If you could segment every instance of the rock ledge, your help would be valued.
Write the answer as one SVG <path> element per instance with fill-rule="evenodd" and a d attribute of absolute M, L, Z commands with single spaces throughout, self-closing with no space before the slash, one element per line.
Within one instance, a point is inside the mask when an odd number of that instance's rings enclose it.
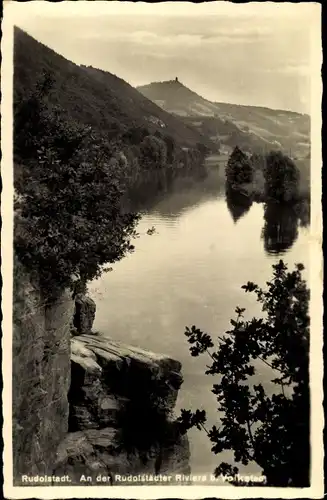
<path fill-rule="evenodd" d="M 80 475 L 89 475 L 95 480 L 99 474 L 114 478 L 115 474 L 188 474 L 190 453 L 187 437 L 175 433 L 173 438 L 150 442 L 148 447 L 141 450 L 125 448 L 121 438 L 123 429 L 130 421 L 135 426 L 147 419 L 147 407 L 167 419 L 167 429 L 171 429 L 173 434 L 176 426 L 173 420 L 173 413 L 179 389 L 182 383 L 181 363 L 166 356 L 133 346 L 127 345 L 101 335 L 89 334 L 71 337 L 71 385 L 68 398 L 70 403 L 69 433 L 58 449 L 54 470 L 54 474 L 69 474 L 75 484 L 80 484 Z"/>

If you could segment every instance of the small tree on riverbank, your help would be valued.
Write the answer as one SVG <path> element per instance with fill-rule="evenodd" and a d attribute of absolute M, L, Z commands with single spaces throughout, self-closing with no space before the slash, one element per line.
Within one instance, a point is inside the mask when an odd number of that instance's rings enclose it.
<path fill-rule="evenodd" d="M 166 166 L 167 158 L 167 147 L 164 141 L 160 138 L 153 135 L 149 135 L 145 137 L 140 145 L 140 157 L 139 161 L 143 168 L 150 171 L 154 169 L 161 169 Z"/>
<path fill-rule="evenodd" d="M 182 410 L 179 422 L 184 432 L 193 427 L 205 429 L 211 442 L 213 454 L 218 454 L 226 450 L 234 451 L 234 461 L 245 466 L 254 461 L 260 466 L 269 486 L 287 486 L 302 487 L 309 486 L 310 449 L 309 442 L 309 382 L 308 363 L 309 341 L 309 318 L 308 313 L 309 291 L 301 273 L 304 267 L 299 263 L 293 272 L 288 272 L 285 262 L 281 261 L 273 267 L 273 276 L 266 291 L 251 282 L 242 287 L 246 292 L 254 293 L 264 312 L 264 317 L 245 320 L 243 314 L 246 309 L 236 308 L 236 319 L 231 320 L 232 329 L 219 338 L 216 348 L 211 337 L 194 326 L 186 329 L 185 333 L 191 346 L 190 350 L 192 357 L 207 352 L 212 362 L 205 373 L 209 375 L 220 375 L 212 390 L 217 398 L 220 423 L 209 430 L 205 428 L 206 414 L 204 410 L 198 410 L 194 413 L 189 410 Z M 269 384 L 255 383 L 251 377 L 257 374 L 260 363 L 271 372 Z M 239 468 L 223 462 L 215 470 L 215 474 L 236 474 Z"/>

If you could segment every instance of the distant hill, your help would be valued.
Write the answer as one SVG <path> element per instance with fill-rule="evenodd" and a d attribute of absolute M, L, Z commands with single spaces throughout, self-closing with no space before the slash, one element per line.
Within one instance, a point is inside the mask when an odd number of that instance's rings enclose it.
<path fill-rule="evenodd" d="M 310 148 L 310 119 L 308 115 L 282 110 L 273 110 L 268 108 L 213 102 L 205 99 L 176 80 L 161 82 L 155 82 L 137 88 L 140 92 L 165 110 L 184 119 L 184 123 L 193 125 L 201 132 L 221 145 L 223 150 L 230 151 L 230 149 L 237 145 L 246 150 L 258 151 L 268 149 L 281 149 L 293 156 L 308 157 Z"/>
<path fill-rule="evenodd" d="M 195 147 L 197 143 L 203 144 L 212 150 L 216 150 L 216 145 L 193 126 L 166 112 L 122 79 L 110 73 L 89 67 L 79 66 L 68 60 L 34 39 L 19 28 L 15 28 L 14 49 L 14 98 L 16 103 L 24 97 L 41 80 L 44 70 L 53 76 L 54 82 L 53 90 L 49 97 L 49 107 L 59 105 L 62 110 L 65 120 L 72 120 L 90 126 L 95 130 L 110 139 L 134 126 L 146 127 L 152 134 L 157 130 L 173 137 L 178 145 L 182 147 Z"/>

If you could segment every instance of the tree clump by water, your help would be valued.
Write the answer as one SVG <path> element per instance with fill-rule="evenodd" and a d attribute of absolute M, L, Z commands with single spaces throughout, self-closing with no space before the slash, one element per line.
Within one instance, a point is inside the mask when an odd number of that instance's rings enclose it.
<path fill-rule="evenodd" d="M 252 198 L 256 201 L 283 203 L 294 203 L 300 199 L 300 188 L 301 174 L 298 167 L 291 158 L 279 151 L 272 151 L 264 155 L 256 153 L 251 155 L 244 153 L 237 145 L 230 156 L 225 171 L 227 187 L 229 191 L 232 190 L 238 191 Z M 307 195 L 310 188 L 307 187 Z"/>
<path fill-rule="evenodd" d="M 194 326 L 187 328 L 185 334 L 191 346 L 190 350 L 192 357 L 206 352 L 211 363 L 205 373 L 211 376 L 219 376 L 212 390 L 218 401 L 219 423 L 208 430 L 205 426 L 206 418 L 205 410 L 182 410 L 179 422 L 184 432 L 193 427 L 206 430 L 212 445 L 212 452 L 217 455 L 226 450 L 234 453 L 234 464 L 218 463 L 214 474 L 229 474 L 235 477 L 234 484 L 239 485 L 237 475 L 239 470 L 235 463 L 245 466 L 254 461 L 262 470 L 267 486 L 283 487 L 309 487 L 310 458 L 309 421 L 310 413 L 309 390 L 309 317 L 308 313 L 309 291 L 302 275 L 303 265 L 299 263 L 291 273 L 281 259 L 273 268 L 273 275 L 265 290 L 250 281 L 242 287 L 246 292 L 254 293 L 263 310 L 263 317 L 244 320 L 244 308 L 236 307 L 236 319 L 231 320 L 231 329 L 217 339 L 217 345 L 210 336 Z M 252 377 L 260 372 L 264 365 L 270 372 L 270 379 L 268 384 L 255 383 Z"/>
<path fill-rule="evenodd" d="M 275 200 L 281 202 L 291 202 L 297 200 L 299 195 L 299 189 L 300 173 L 298 168 L 291 159 L 279 151 L 275 152 L 271 152 L 266 156 L 264 172 L 265 186 L 265 196 L 267 200 Z"/>

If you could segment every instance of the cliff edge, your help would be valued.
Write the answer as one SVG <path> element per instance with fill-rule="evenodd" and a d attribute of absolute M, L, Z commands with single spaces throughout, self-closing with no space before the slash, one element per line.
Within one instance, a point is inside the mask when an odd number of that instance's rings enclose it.
<path fill-rule="evenodd" d="M 12 384 L 13 468 L 14 482 L 20 483 L 22 475 L 49 474 L 55 459 L 56 446 L 67 435 L 69 410 L 68 395 L 70 384 L 70 324 L 74 310 L 74 303 L 69 293 L 64 292 L 61 297 L 50 305 L 41 293 L 38 284 L 15 258 L 14 281 L 12 359 Z"/>
<path fill-rule="evenodd" d="M 102 477 L 114 484 L 117 475 L 147 475 L 189 473 L 189 446 L 186 436 L 179 435 L 173 416 L 173 411 L 182 380 L 180 363 L 166 356 L 135 347 L 126 345 L 103 336 L 88 334 L 73 337 L 71 343 L 71 371 L 69 433 L 59 447 L 54 473 L 58 475 L 69 474 L 74 484 L 81 484 L 81 478 L 86 476 L 93 479 L 87 484 L 98 484 Z M 150 479 L 140 478 L 132 484 L 148 483 Z"/>
<path fill-rule="evenodd" d="M 190 456 L 188 438 L 179 434 L 174 418 L 174 409 L 179 389 L 182 383 L 181 364 L 167 356 L 124 344 L 116 340 L 92 333 L 96 307 L 92 299 L 80 293 L 73 301 L 69 292 L 64 292 L 58 301 L 48 304 L 41 296 L 37 283 L 32 282 L 27 272 L 17 263 L 15 285 L 13 349 L 13 424 L 14 484 L 23 485 L 22 476 L 53 475 L 59 476 L 68 475 L 70 484 L 85 485 L 84 478 L 88 478 L 87 484 L 99 484 L 99 477 L 114 485 L 117 475 L 127 475 L 190 474 L 189 460 Z M 149 478 L 140 477 L 136 484 L 149 483 Z"/>

